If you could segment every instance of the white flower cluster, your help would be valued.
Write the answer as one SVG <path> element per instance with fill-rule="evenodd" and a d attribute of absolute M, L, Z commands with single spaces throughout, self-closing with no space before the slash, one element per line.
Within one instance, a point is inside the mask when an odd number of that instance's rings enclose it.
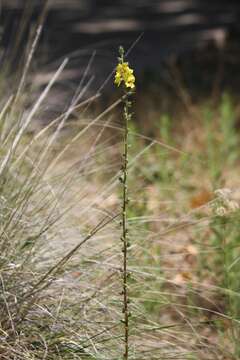
<path fill-rule="evenodd" d="M 216 214 L 216 215 L 221 216 L 225 216 L 229 214 L 230 213 L 237 211 L 239 208 L 239 203 L 235 200 L 233 198 L 233 191 L 227 188 L 221 188 L 223 189 L 218 189 L 214 192 L 217 198 L 217 207 L 215 208 Z"/>

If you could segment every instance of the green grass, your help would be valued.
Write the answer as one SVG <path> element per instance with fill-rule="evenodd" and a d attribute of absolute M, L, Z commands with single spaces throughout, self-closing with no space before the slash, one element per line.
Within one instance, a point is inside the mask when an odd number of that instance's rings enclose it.
<path fill-rule="evenodd" d="M 180 327 L 185 327 L 185 321 L 194 328 L 199 338 L 191 341 L 201 342 L 205 351 L 197 350 L 193 358 L 201 359 L 208 354 L 208 358 L 239 358 L 238 334 L 239 328 L 239 295 L 238 268 L 239 264 L 238 243 L 238 225 L 239 211 L 235 210 L 238 197 L 236 186 L 236 174 L 234 170 L 238 166 L 239 160 L 238 134 L 236 128 L 237 109 L 229 95 L 225 94 L 220 101 L 217 108 L 212 108 L 210 104 L 199 106 L 198 122 L 190 125 L 193 129 L 192 134 L 182 133 L 179 129 L 177 137 L 173 119 L 171 124 L 167 114 L 160 120 L 160 134 L 156 142 L 143 156 L 131 173 L 132 178 L 133 200 L 131 207 L 131 215 L 136 228 L 134 232 L 135 237 L 142 238 L 139 244 L 141 249 L 134 258 L 133 263 L 149 274 L 146 286 L 139 287 L 139 291 L 134 294 L 143 305 L 145 314 L 152 318 L 161 320 L 161 316 L 171 319 Z M 235 203 L 234 211 L 227 211 L 223 217 L 216 215 L 215 209 L 221 206 L 213 190 L 228 186 L 234 191 L 229 200 Z M 132 135 L 132 154 L 137 153 L 146 145 L 146 140 Z M 160 142 L 181 150 L 178 154 L 161 146 Z M 205 332 L 209 332 L 213 340 L 213 344 L 203 337 Z M 189 152 L 189 145 L 182 140 L 188 137 L 191 148 Z M 131 132 L 135 134 L 141 131 L 135 127 Z M 224 337 L 225 349 L 220 348 Z M 195 138 L 196 134 L 200 134 L 200 138 Z"/>

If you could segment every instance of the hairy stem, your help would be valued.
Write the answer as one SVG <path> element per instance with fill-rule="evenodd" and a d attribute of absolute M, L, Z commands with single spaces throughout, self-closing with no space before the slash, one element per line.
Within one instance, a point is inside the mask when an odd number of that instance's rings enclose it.
<path fill-rule="evenodd" d="M 122 185 L 122 217 L 121 226 L 122 232 L 121 236 L 123 260 L 122 261 L 122 280 L 123 310 L 124 317 L 122 321 L 124 325 L 124 347 L 123 359 L 128 360 L 129 356 L 129 319 L 130 315 L 129 308 L 129 291 L 128 280 L 130 276 L 128 269 L 128 251 L 130 244 L 128 234 L 128 206 L 129 202 L 128 193 L 128 159 L 129 137 L 129 122 L 132 116 L 130 109 L 132 104 L 130 98 L 133 92 L 132 91 L 135 87 L 135 77 L 133 73 L 133 69 L 129 68 L 128 62 L 124 62 L 124 49 L 120 45 L 118 63 L 116 70 L 114 83 L 118 86 L 122 84 L 124 91 L 122 99 L 124 105 L 123 110 L 124 126 L 123 147 L 122 173 L 119 179 Z"/>
<path fill-rule="evenodd" d="M 130 104 L 126 96 L 125 98 L 124 103 L 124 150 L 123 154 L 122 179 L 122 197 L 123 201 L 122 206 L 122 238 L 123 246 L 122 250 L 123 254 L 123 302 L 124 324 L 124 340 L 125 344 L 124 359 L 128 360 L 129 348 L 129 306 L 128 279 L 129 275 L 127 265 L 128 267 L 128 249 L 129 245 L 128 232 L 128 220 L 127 216 L 128 204 L 129 201 L 128 196 L 128 146 L 129 148 L 128 139 L 129 130 L 128 127 L 128 122 L 130 118 L 129 109 Z"/>

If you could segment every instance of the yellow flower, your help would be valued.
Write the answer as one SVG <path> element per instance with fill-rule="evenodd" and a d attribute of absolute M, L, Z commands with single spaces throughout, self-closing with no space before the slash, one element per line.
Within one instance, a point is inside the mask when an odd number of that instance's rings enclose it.
<path fill-rule="evenodd" d="M 118 86 L 123 82 L 127 88 L 129 88 L 133 89 L 135 86 L 135 77 L 133 74 L 133 70 L 130 68 L 129 67 L 128 62 L 124 62 L 117 65 L 114 83 Z"/>

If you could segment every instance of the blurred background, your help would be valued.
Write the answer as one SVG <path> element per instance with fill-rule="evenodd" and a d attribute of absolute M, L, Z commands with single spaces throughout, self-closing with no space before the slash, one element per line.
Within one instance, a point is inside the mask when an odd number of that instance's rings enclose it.
<path fill-rule="evenodd" d="M 176 101 L 174 108 L 178 113 L 178 106 L 189 101 L 198 102 L 205 98 L 217 101 L 224 91 L 233 91 L 236 97 L 239 91 L 238 68 L 240 56 L 239 36 L 240 28 L 240 3 L 236 0 L 115 0 L 48 0 L 1 0 L 1 63 L 12 70 L 23 66 L 34 27 L 40 17 L 44 7 L 47 3 L 47 10 L 40 42 L 34 62 L 32 84 L 39 86 L 46 84 L 57 65 L 64 57 L 68 57 L 70 61 L 62 77 L 63 83 L 58 85 L 58 90 L 51 101 L 51 108 L 58 108 L 68 93 L 70 97 L 88 67 L 88 75 L 84 80 L 92 82 L 85 96 L 101 91 L 102 95 L 100 105 L 112 102 L 112 72 L 116 64 L 119 45 L 123 45 L 129 52 L 128 58 L 137 75 L 139 105 L 138 116 L 141 123 L 142 109 L 149 108 L 149 100 L 151 109 L 142 121 L 152 118 L 154 113 L 164 111 L 173 112 L 172 101 Z"/>
<path fill-rule="evenodd" d="M 132 48 L 129 58 L 141 79 L 147 71 L 154 75 L 162 71 L 163 62 L 175 57 L 189 59 L 194 51 L 206 55 L 211 51 L 216 61 L 223 49 L 231 42 L 238 42 L 240 10 L 240 4 L 238 0 L 130 0 L 117 0 L 113 1 L 105 0 L 48 0 L 48 12 L 40 45 L 41 62 L 49 63 L 68 55 L 71 59 L 70 65 L 74 72 L 69 73 L 69 77 L 76 78 L 85 68 L 90 56 L 96 52 L 94 61 L 95 69 L 94 73 L 101 83 L 109 73 L 115 67 L 118 46 L 123 44 L 126 49 Z M 44 4 L 43 0 L 1 0 L 1 44 L 6 49 L 15 40 L 18 33 L 18 59 L 28 39 L 31 26 L 37 19 Z"/>

